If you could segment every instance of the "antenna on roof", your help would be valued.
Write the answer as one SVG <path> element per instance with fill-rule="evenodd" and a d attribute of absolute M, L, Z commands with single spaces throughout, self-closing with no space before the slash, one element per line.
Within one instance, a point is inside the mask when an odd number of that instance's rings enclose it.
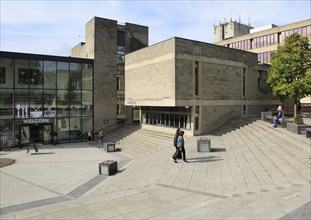
<path fill-rule="evenodd" d="M 78 40 L 80 43 L 80 38 L 84 38 L 86 37 L 82 35 L 78 35 Z"/>

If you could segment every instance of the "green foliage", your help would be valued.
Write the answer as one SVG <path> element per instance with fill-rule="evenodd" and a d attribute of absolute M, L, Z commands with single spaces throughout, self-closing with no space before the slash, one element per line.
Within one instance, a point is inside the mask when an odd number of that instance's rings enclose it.
<path fill-rule="evenodd" d="M 294 33 L 286 39 L 284 45 L 278 46 L 278 50 L 271 56 L 271 66 L 268 72 L 267 82 L 271 89 L 273 94 L 278 97 L 282 100 L 288 98 L 301 99 L 306 95 L 311 94 L 311 50 L 309 47 L 309 41 L 307 37 L 302 37 L 298 34 Z"/>
<path fill-rule="evenodd" d="M 299 125 L 304 124 L 303 117 L 301 115 L 297 115 L 294 119 L 294 123 Z"/>

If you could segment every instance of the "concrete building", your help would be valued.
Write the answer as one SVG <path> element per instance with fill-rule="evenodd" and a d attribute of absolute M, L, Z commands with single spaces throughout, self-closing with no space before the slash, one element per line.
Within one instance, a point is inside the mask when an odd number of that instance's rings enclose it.
<path fill-rule="evenodd" d="M 133 111 L 131 107 L 125 107 L 124 102 L 124 97 L 125 93 L 124 88 L 124 56 L 128 53 L 144 47 L 148 46 L 148 27 L 129 23 L 121 24 L 114 20 L 97 17 L 93 17 L 86 25 L 85 32 L 85 42 L 83 42 L 74 47 L 71 54 L 73 57 L 88 58 L 94 59 L 94 127 L 95 131 L 107 126 L 115 124 L 118 122 L 132 121 Z"/>
<path fill-rule="evenodd" d="M 206 134 L 216 129 L 236 117 L 258 115 L 268 107 L 279 104 L 279 100 L 271 95 L 264 94 L 261 90 L 267 73 L 257 62 L 257 54 L 196 41 L 175 37 L 159 43 L 126 55 L 125 72 L 125 104 L 129 106 L 139 106 L 141 110 L 141 120 L 142 126 L 162 129 L 179 127 L 186 130 L 186 134 L 193 135 Z"/>
<path fill-rule="evenodd" d="M 215 44 L 227 47 L 232 48 L 253 52 L 258 54 L 258 63 L 270 63 L 271 53 L 276 52 L 278 44 L 283 44 L 286 38 L 287 37 L 294 33 L 298 33 L 302 36 L 307 37 L 311 40 L 311 18 L 306 20 L 300 21 L 285 25 L 281 26 L 277 26 L 273 24 L 267 25 L 263 27 L 255 28 L 253 29 L 250 25 L 248 29 L 247 26 L 233 21 L 222 23 L 214 27 Z"/>

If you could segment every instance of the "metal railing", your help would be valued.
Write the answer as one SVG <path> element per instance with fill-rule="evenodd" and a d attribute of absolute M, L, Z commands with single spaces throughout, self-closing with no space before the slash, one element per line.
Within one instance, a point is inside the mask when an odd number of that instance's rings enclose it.
<path fill-rule="evenodd" d="M 93 140 L 98 140 L 97 134 L 101 131 L 103 131 L 104 135 L 108 135 L 107 134 L 120 128 L 125 126 L 125 119 L 120 119 L 122 120 L 119 120 L 114 123 L 103 127 L 104 128 L 98 129 L 99 130 L 93 132 Z"/>

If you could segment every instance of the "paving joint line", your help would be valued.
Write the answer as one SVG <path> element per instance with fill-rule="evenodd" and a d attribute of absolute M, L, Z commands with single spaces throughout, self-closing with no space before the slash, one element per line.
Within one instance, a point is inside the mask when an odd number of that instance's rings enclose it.
<path fill-rule="evenodd" d="M 41 207 L 47 205 L 51 205 L 72 200 L 76 200 L 90 190 L 94 188 L 94 187 L 108 178 L 107 176 L 101 175 L 96 176 L 90 180 L 65 195 L 41 186 L 35 183 L 23 179 L 7 173 L 2 171 L 1 173 L 26 183 L 31 184 L 39 188 L 55 194 L 59 196 L 46 199 L 39 200 L 6 207 L 0 208 L 0 216 L 4 215 L 5 214 L 9 214 L 13 212 L 24 211 L 29 209 Z M 133 159 L 122 153 L 117 153 L 117 157 L 119 157 L 122 161 L 120 169 L 124 168 L 127 164 L 133 160 Z"/>

